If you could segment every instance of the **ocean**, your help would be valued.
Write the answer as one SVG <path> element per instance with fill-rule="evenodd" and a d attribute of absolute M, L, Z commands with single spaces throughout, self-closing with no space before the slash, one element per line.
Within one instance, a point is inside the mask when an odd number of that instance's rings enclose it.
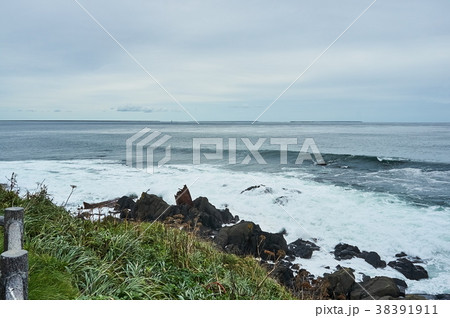
<path fill-rule="evenodd" d="M 266 123 L 230 122 L 179 123 L 83 121 L 0 121 L 0 183 L 6 183 L 13 172 L 17 174 L 18 185 L 22 193 L 35 190 L 41 182 L 46 185 L 56 204 L 64 204 L 72 190 L 71 185 L 76 186 L 67 206 L 69 210 L 76 211 L 83 201 L 96 202 L 146 191 L 162 196 L 168 203 L 174 203 L 174 194 L 186 183 L 193 197 L 205 196 L 218 208 L 227 207 L 242 219 L 254 221 L 265 231 L 276 232 L 285 227 L 287 243 L 300 239 L 315 240 L 322 250 L 314 252 L 312 259 L 297 259 L 298 263 L 315 275 L 333 271 L 336 265 L 353 267 L 357 277 L 382 275 L 404 279 L 408 285 L 407 292 L 431 294 L 450 293 L 450 140 L 450 123 L 394 123 L 316 122 Z M 375 251 L 387 262 L 395 259 L 395 254 L 401 252 L 421 258 L 431 278 L 418 281 L 409 280 L 392 268 L 376 269 L 360 258 L 337 262 L 331 253 L 336 245 L 341 242 L 356 245 L 362 250 Z M 136 168 L 136 147 L 132 148 L 133 165 L 127 165 L 127 152 L 126 141 L 145 127 L 161 134 L 151 142 L 159 140 L 164 143 L 154 149 L 152 161 L 165 163 L 160 166 L 150 165 L 141 169 Z M 297 159 L 304 145 L 306 150 L 314 150 L 315 145 L 327 165 L 318 165 L 314 154 L 300 164 Z M 265 185 L 250 191 L 241 192 L 254 185 Z M 149 157 L 146 151 L 142 158 L 148 161 Z M 193 143 L 200 145 L 193 151 Z M 281 144 L 285 146 L 284 158 Z M 194 164 L 196 157 L 201 163 Z"/>

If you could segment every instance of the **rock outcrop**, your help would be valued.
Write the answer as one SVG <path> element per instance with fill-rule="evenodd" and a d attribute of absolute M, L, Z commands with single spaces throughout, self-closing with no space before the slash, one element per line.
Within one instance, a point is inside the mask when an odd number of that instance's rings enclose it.
<path fill-rule="evenodd" d="M 222 227 L 215 239 L 215 242 L 226 251 L 239 255 L 251 255 L 265 259 L 270 259 L 275 260 L 285 255 L 288 251 L 287 244 L 282 233 L 271 233 L 260 230 L 262 229 L 258 225 L 252 222 L 243 221 L 235 225 Z M 284 252 L 284 255 L 279 254 Z"/>
<path fill-rule="evenodd" d="M 354 285 L 350 294 L 350 300 L 362 300 L 364 299 L 369 300 L 374 298 L 377 299 L 395 299 L 402 295 L 396 283 L 393 279 L 388 277 L 380 276 L 371 279 L 365 282 L 358 283 Z"/>
<path fill-rule="evenodd" d="M 364 251 L 361 252 L 357 246 L 350 245 L 345 243 L 339 243 L 335 248 L 334 255 L 337 260 L 347 260 L 356 257 L 364 259 L 367 263 L 371 264 L 374 268 L 382 268 L 386 267 L 386 262 L 381 259 L 377 252 L 371 251 L 370 252 Z"/>
<path fill-rule="evenodd" d="M 131 206 L 131 211 L 127 213 L 121 213 L 121 218 L 127 218 L 151 222 L 156 220 L 164 222 L 171 222 L 182 225 L 184 224 L 199 229 L 201 234 L 209 234 L 209 232 L 219 230 L 223 224 L 236 223 L 239 217 L 231 215 L 228 209 L 221 210 L 209 203 L 208 199 L 204 197 L 200 197 L 193 201 L 189 202 L 189 198 L 184 191 L 184 198 L 180 202 L 185 202 L 178 205 L 170 205 L 160 197 L 153 194 L 143 193 L 134 205 L 124 198 L 124 204 L 128 203 L 128 206 Z"/>
<path fill-rule="evenodd" d="M 318 246 L 312 242 L 306 240 L 298 239 L 297 240 L 289 244 L 288 247 L 289 254 L 302 258 L 309 259 L 312 257 L 313 251 L 317 251 L 321 249 Z"/>
<path fill-rule="evenodd" d="M 353 269 L 349 268 L 341 268 L 335 272 L 331 274 L 325 274 L 324 277 L 325 280 L 328 284 L 327 288 L 329 297 L 333 299 L 347 299 L 350 293 L 355 282 L 355 278 L 353 273 Z"/>
<path fill-rule="evenodd" d="M 416 280 L 425 279 L 429 277 L 427 272 L 422 266 L 418 265 L 416 265 L 412 262 L 405 258 L 400 258 L 395 261 L 392 261 L 388 263 L 388 267 L 389 266 L 395 269 L 401 273 L 407 278 L 412 280 Z"/>

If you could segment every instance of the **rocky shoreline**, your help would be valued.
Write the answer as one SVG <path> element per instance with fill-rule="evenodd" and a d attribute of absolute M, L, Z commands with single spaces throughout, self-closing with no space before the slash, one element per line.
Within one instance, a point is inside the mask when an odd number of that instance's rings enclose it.
<path fill-rule="evenodd" d="M 199 197 L 193 200 L 186 185 L 175 194 L 175 205 L 170 205 L 159 196 L 144 192 L 139 199 L 126 196 L 116 199 L 92 204 L 84 203 L 84 208 L 79 210 L 78 217 L 89 218 L 96 208 L 110 208 L 109 213 L 124 219 L 136 221 L 149 222 L 159 221 L 183 230 L 194 232 L 198 236 L 211 241 L 221 250 L 241 256 L 251 255 L 260 261 L 262 265 L 274 279 L 291 291 L 294 296 L 301 298 L 324 299 L 345 299 L 349 300 L 368 299 L 407 299 L 414 300 L 437 299 L 450 299 L 450 295 L 428 295 L 406 294 L 407 284 L 404 280 L 384 276 L 370 277 L 363 274 L 363 281 L 355 281 L 354 269 L 337 266 L 335 272 L 316 277 L 293 262 L 298 258 L 308 259 L 321 248 L 313 242 L 300 238 L 288 244 L 285 239 L 285 232 L 273 233 L 263 231 L 257 223 L 240 219 L 227 209 L 218 209 L 205 197 Z M 332 252 L 336 260 L 347 260 L 355 257 L 360 258 L 376 268 L 391 267 L 404 275 L 408 279 L 415 280 L 428 279 L 428 272 L 419 264 L 423 261 L 418 257 L 410 257 L 401 251 L 395 255 L 396 260 L 387 263 L 374 251 L 360 251 L 359 247 L 339 242 Z M 250 191 L 264 185 L 257 185 L 241 191 Z"/>

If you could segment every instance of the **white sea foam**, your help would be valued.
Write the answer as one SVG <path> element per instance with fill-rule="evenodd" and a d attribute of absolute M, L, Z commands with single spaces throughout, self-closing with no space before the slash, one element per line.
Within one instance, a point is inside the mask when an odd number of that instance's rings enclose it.
<path fill-rule="evenodd" d="M 148 190 L 163 197 L 167 202 L 173 204 L 176 191 L 185 184 L 189 187 L 193 197 L 205 196 L 220 209 L 227 206 L 233 214 L 238 214 L 240 218 L 258 223 L 263 230 L 274 232 L 286 228 L 288 234 L 285 239 L 290 242 L 298 238 L 309 239 L 316 238 L 321 250 L 314 253 L 310 260 L 298 259 L 299 263 L 315 275 L 333 271 L 337 264 L 353 267 L 358 277 L 363 273 L 370 276 L 384 275 L 405 279 L 403 275 L 389 267 L 377 270 L 361 259 L 337 262 L 330 253 L 338 242 L 343 242 L 358 246 L 361 250 L 376 251 L 386 263 L 395 259 L 394 255 L 402 251 L 412 256 L 420 256 L 424 261 L 423 266 L 429 271 L 430 279 L 418 281 L 407 280 L 409 293 L 449 293 L 450 271 L 448 267 L 450 260 L 450 209 L 439 207 L 420 207 L 409 204 L 392 195 L 366 192 L 318 183 L 305 178 L 299 172 L 288 170 L 275 174 L 234 172 L 211 166 L 166 166 L 159 168 L 154 175 L 112 161 L 98 160 L 81 160 L 77 161 L 38 161 L 0 162 L 1 177 L 17 172 L 19 185 L 23 191 L 35 189 L 38 182 L 44 182 L 57 205 L 65 202 L 71 190 L 70 184 L 77 186 L 67 206 L 74 211 L 83 201 L 94 202 L 106 200 L 132 193 L 138 194 Z M 240 194 L 246 187 L 263 184 L 272 189 L 272 194 L 260 188 Z M 275 201 L 280 196 L 285 197 L 285 206 L 279 206 Z"/>

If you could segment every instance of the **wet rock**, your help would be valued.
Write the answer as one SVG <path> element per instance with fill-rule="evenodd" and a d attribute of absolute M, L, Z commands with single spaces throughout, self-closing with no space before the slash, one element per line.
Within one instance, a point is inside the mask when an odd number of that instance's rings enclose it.
<path fill-rule="evenodd" d="M 427 272 L 422 266 L 418 265 L 416 265 L 412 262 L 405 258 L 401 258 L 394 261 L 392 261 L 388 263 L 389 266 L 395 269 L 401 273 L 407 278 L 412 280 L 416 280 L 425 279 L 429 277 Z"/>
<path fill-rule="evenodd" d="M 199 197 L 193 201 L 193 207 L 200 212 L 198 215 L 199 219 L 204 226 L 214 229 L 218 229 L 224 224 L 235 223 L 237 220 L 230 212 L 227 208 L 223 210 L 219 210 L 213 205 L 212 205 L 206 197 Z"/>
<path fill-rule="evenodd" d="M 312 258 L 313 251 L 317 251 L 321 249 L 318 246 L 312 242 L 306 240 L 298 239 L 297 240 L 289 244 L 288 247 L 289 253 L 297 257 L 308 259 Z"/>
<path fill-rule="evenodd" d="M 125 218 L 134 218 L 140 221 L 153 221 L 157 220 L 163 222 L 182 228 L 193 230 L 199 230 L 201 235 L 209 235 L 215 231 L 219 230 L 223 224 L 235 223 L 239 218 L 233 216 L 228 209 L 220 210 L 213 205 L 204 197 L 199 197 L 190 204 L 170 205 L 161 198 L 153 194 L 143 193 L 137 202 L 129 215 L 121 215 Z"/>
<path fill-rule="evenodd" d="M 382 260 L 381 259 L 377 252 L 372 251 L 370 252 L 364 251 L 357 257 L 359 257 L 363 258 L 366 262 L 372 265 L 373 267 L 378 268 L 385 268 L 386 266 L 386 262 Z"/>
<path fill-rule="evenodd" d="M 128 218 L 131 214 L 135 208 L 136 204 L 134 200 L 130 197 L 126 196 L 122 196 L 117 202 L 115 209 L 118 212 L 120 212 L 120 217 L 121 219 Z"/>
<path fill-rule="evenodd" d="M 371 251 L 369 252 L 365 251 L 361 252 L 357 246 L 350 245 L 345 243 L 341 243 L 336 245 L 334 253 L 336 260 L 346 260 L 350 259 L 354 257 L 363 258 L 366 262 L 370 264 L 376 268 L 382 268 L 386 267 L 386 262 L 381 259 L 378 253 Z"/>
<path fill-rule="evenodd" d="M 357 246 L 353 246 L 345 243 L 339 243 L 335 248 L 334 254 L 336 259 L 339 260 L 346 260 L 350 259 L 354 257 L 358 257 L 361 253 L 358 247 Z"/>
<path fill-rule="evenodd" d="M 439 294 L 435 296 L 435 299 L 438 300 L 450 300 L 450 294 Z"/>
<path fill-rule="evenodd" d="M 367 275 L 364 274 L 364 273 L 360 273 L 362 274 L 362 282 L 365 282 L 371 279 L 371 277 Z"/>
<path fill-rule="evenodd" d="M 170 207 L 170 205 L 164 201 L 161 197 L 153 194 L 149 194 L 144 192 L 136 203 L 134 212 L 132 213 L 132 217 L 138 220 L 143 221 L 153 221 L 160 218 L 166 214 L 167 214 Z"/>
<path fill-rule="evenodd" d="M 403 280 L 396 278 L 392 278 L 393 280 L 396 284 L 400 291 L 400 296 L 405 296 L 405 292 L 408 286 L 407 283 Z"/>
<path fill-rule="evenodd" d="M 404 257 L 408 256 L 407 255 L 406 253 L 402 252 L 395 254 L 395 257 L 399 258 Z"/>
<path fill-rule="evenodd" d="M 126 196 L 122 196 L 122 197 L 118 199 L 116 207 L 119 211 L 125 209 L 130 209 L 130 210 L 134 209 L 134 208 L 136 204 L 134 200 L 130 197 Z"/>
<path fill-rule="evenodd" d="M 272 188 L 268 187 L 267 188 L 264 184 L 260 184 L 260 185 L 251 186 L 242 191 L 241 190 L 241 194 L 245 192 L 251 191 L 256 189 L 261 188 L 263 189 L 264 193 L 271 193 L 273 192 Z"/>
<path fill-rule="evenodd" d="M 354 285 L 350 294 L 350 300 L 372 299 L 372 297 L 376 299 L 395 299 L 399 297 L 401 293 L 395 282 L 392 278 L 381 276 L 370 279 L 370 280 L 360 283 Z"/>
<path fill-rule="evenodd" d="M 353 271 L 353 269 L 349 268 L 342 268 L 337 271 L 331 274 L 325 274 L 324 278 L 328 283 L 328 295 L 333 299 L 347 299 L 350 293 L 355 282 Z"/>
<path fill-rule="evenodd" d="M 282 234 L 278 233 L 271 233 L 260 230 L 262 229 L 258 225 L 252 222 L 242 221 L 235 225 L 222 227 L 215 239 L 216 243 L 227 251 L 239 255 L 252 255 L 266 259 L 271 259 L 273 260 L 285 255 L 288 251 L 287 244 Z M 284 255 L 279 254 L 284 252 Z"/>

